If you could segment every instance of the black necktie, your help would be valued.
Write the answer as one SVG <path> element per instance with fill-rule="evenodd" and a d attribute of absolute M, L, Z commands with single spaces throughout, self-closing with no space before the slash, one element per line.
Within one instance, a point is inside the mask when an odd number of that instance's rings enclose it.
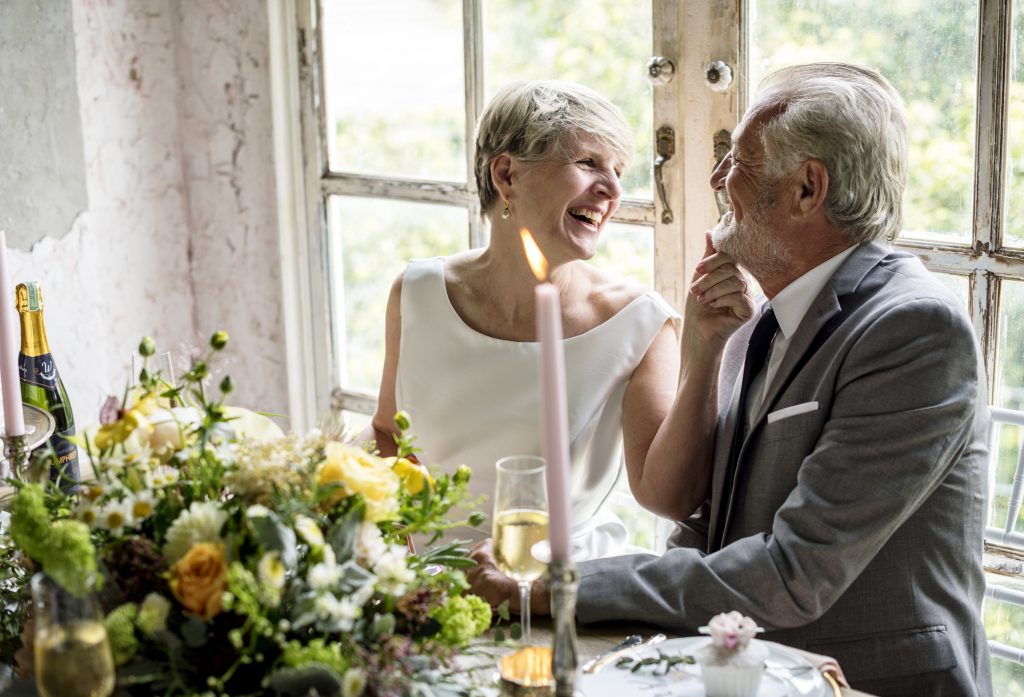
<path fill-rule="evenodd" d="M 771 347 L 772 341 L 779 326 L 773 310 L 769 307 L 761 316 L 750 335 L 743 368 L 741 388 L 733 440 L 724 481 L 724 490 L 721 499 L 721 504 L 731 508 L 732 492 L 735 485 L 738 458 L 745 435 L 747 423 L 747 401 L 750 397 L 749 390 L 755 376 L 761 372 Z M 724 524 L 728 511 L 719 511 L 719 518 L 723 524 L 722 530 L 724 535 Z"/>
<path fill-rule="evenodd" d="M 739 406 L 741 418 L 737 426 L 745 426 L 746 419 L 748 394 L 750 386 L 755 376 L 759 374 L 763 368 L 771 347 L 772 341 L 779 327 L 774 311 L 768 307 L 756 324 L 749 338 L 744 364 Z"/>

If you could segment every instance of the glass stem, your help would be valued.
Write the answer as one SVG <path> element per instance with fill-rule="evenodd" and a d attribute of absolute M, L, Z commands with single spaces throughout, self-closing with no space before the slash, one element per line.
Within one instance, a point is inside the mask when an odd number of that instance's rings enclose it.
<path fill-rule="evenodd" d="M 531 581 L 519 581 L 518 584 L 520 595 L 520 610 L 523 641 L 526 646 L 531 645 L 530 595 Z"/>

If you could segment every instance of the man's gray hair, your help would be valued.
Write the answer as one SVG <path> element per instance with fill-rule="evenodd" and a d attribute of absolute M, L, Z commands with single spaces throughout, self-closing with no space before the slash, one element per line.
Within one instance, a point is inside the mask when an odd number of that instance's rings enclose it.
<path fill-rule="evenodd" d="M 588 134 L 612 150 L 623 168 L 629 165 L 633 149 L 632 132 L 622 112 L 608 100 L 589 88 L 573 83 L 549 80 L 535 81 L 514 81 L 503 86 L 487 105 L 477 124 L 475 140 L 475 173 L 482 213 L 487 213 L 501 197 L 492 183 L 490 168 L 492 161 L 504 152 L 524 161 L 535 162 L 552 156 L 568 159 L 576 156 L 577 139 Z"/>
<path fill-rule="evenodd" d="M 838 63 L 820 63 L 785 68 L 767 76 L 754 107 L 778 113 L 766 121 L 761 131 L 768 179 L 775 180 L 793 173 L 810 157 L 822 161 L 828 171 L 829 179 L 825 210 L 830 221 L 848 233 L 854 243 L 883 238 L 894 239 L 902 229 L 902 197 L 906 186 L 908 167 L 908 123 L 903 101 L 891 83 L 878 73 L 861 67 Z"/>

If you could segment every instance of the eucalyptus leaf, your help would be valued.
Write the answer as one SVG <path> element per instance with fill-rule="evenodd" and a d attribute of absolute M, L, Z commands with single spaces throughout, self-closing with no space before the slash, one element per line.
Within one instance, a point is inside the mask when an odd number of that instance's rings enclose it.
<path fill-rule="evenodd" d="M 310 663 L 297 668 L 286 668 L 276 671 L 270 675 L 268 680 L 270 688 L 280 697 L 307 697 L 313 693 L 322 697 L 337 697 L 342 694 L 342 678 L 329 667 L 318 663 Z"/>
<path fill-rule="evenodd" d="M 365 515 L 365 504 L 361 499 L 351 505 L 350 509 L 331 527 L 327 534 L 327 541 L 333 550 L 338 563 L 346 562 L 352 559 L 356 535 Z"/>
<path fill-rule="evenodd" d="M 186 645 L 190 648 L 199 648 L 206 645 L 208 638 L 207 628 L 206 623 L 195 616 L 190 616 L 181 626 L 181 635 Z"/>
<path fill-rule="evenodd" d="M 263 515 L 252 516 L 248 519 L 257 539 L 266 551 L 278 551 L 281 560 L 287 568 L 292 569 L 296 567 L 298 558 L 297 553 L 296 534 L 292 528 L 285 525 L 276 514 L 270 511 Z"/>
<path fill-rule="evenodd" d="M 354 593 L 368 583 L 372 583 L 376 578 L 370 571 L 360 566 L 354 561 L 350 560 L 341 565 L 342 575 L 339 583 L 342 593 L 348 595 Z"/>

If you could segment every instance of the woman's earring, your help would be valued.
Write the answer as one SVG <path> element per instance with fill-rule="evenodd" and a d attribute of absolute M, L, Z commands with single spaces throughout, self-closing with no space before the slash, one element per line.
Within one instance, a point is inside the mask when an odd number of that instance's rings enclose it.
<path fill-rule="evenodd" d="M 501 218 L 504 220 L 508 220 L 510 217 L 510 209 L 508 200 L 504 200 L 504 208 L 501 214 Z"/>

